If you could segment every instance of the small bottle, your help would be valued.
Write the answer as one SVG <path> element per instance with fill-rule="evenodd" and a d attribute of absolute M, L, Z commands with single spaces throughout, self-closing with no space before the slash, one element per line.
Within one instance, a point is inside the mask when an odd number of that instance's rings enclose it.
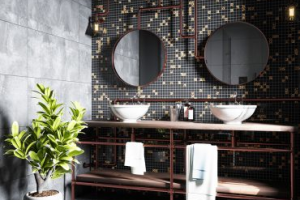
<path fill-rule="evenodd" d="M 188 115 L 190 104 L 187 99 L 183 107 L 183 119 L 184 121 L 188 121 Z"/>
<path fill-rule="evenodd" d="M 195 119 L 195 108 L 190 104 L 189 108 L 188 109 L 188 121 L 194 121 Z"/>

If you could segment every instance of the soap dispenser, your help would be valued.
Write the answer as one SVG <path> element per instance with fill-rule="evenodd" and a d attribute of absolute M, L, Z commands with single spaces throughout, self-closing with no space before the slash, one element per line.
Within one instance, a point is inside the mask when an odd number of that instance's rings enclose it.
<path fill-rule="evenodd" d="M 183 119 L 184 121 L 188 121 L 189 110 L 190 104 L 188 101 L 189 100 L 186 100 L 183 107 Z"/>
<path fill-rule="evenodd" d="M 195 121 L 195 108 L 190 104 L 189 103 L 188 112 L 188 121 Z"/>

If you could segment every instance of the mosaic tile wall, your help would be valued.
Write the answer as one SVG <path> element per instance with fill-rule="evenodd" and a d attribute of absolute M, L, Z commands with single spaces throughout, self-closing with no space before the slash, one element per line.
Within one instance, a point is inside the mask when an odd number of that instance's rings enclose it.
<path fill-rule="evenodd" d="M 300 66 L 299 48 L 300 44 L 300 23 L 285 21 L 286 0 L 198 0 L 198 43 L 201 54 L 206 41 L 210 34 L 219 27 L 229 22 L 242 21 L 248 22 L 258 27 L 265 35 L 269 43 L 270 52 L 269 61 L 263 74 L 252 82 L 239 86 L 228 86 L 216 80 L 209 73 L 203 61 L 195 61 L 194 56 L 194 44 L 193 40 L 179 38 L 179 10 L 168 10 L 143 13 L 141 20 L 142 29 L 150 30 L 159 36 L 163 41 L 167 49 L 167 65 L 163 75 L 154 82 L 143 88 L 130 87 L 121 82 L 113 72 L 111 59 L 112 51 L 117 39 L 129 30 L 137 28 L 137 16 L 138 8 L 156 6 L 158 2 L 151 0 L 110 0 L 110 13 L 101 26 L 101 32 L 98 37 L 93 37 L 92 48 L 92 119 L 97 120 L 109 120 L 111 116 L 108 106 L 109 101 L 119 98 L 131 98 L 138 92 L 146 98 L 230 98 L 236 91 L 241 98 L 299 98 Z M 258 109 L 250 120 L 256 122 L 299 125 L 299 101 L 285 101 L 283 102 L 258 102 Z M 289 157 L 284 155 L 259 155 L 237 154 L 236 159 L 244 165 L 269 166 L 274 170 L 267 173 L 266 178 L 277 178 L 287 180 L 289 172 L 287 168 Z M 152 103 L 149 111 L 143 119 L 150 120 L 158 120 L 168 115 L 169 107 L 174 103 L 162 102 Z M 220 122 L 211 115 L 208 106 L 210 102 L 193 104 L 196 110 L 196 122 Z M 194 1 L 185 1 L 184 25 L 186 34 L 193 34 L 194 29 L 193 25 L 194 15 L 193 11 Z M 241 139 L 248 141 L 289 141 L 285 135 L 271 134 L 267 135 L 263 133 L 254 135 L 250 133 Z M 298 135 L 296 141 L 296 163 L 295 161 L 297 186 L 300 182 L 299 169 L 300 147 L 300 140 Z M 93 13 L 101 13 L 107 5 L 101 0 L 93 0 Z M 166 170 L 162 162 L 158 166 L 149 164 L 150 170 Z M 173 5 L 178 4 L 180 0 L 164 0 L 162 5 Z M 208 140 L 204 133 L 197 133 L 195 137 Z M 236 176 L 240 176 L 246 172 L 242 170 L 232 173 Z M 220 154 L 226 164 L 228 155 Z M 215 139 L 227 136 L 216 134 Z M 122 158 L 122 150 L 120 149 L 117 154 Z M 224 170 L 224 175 L 228 174 L 231 170 Z M 154 132 L 152 137 L 156 137 Z"/>

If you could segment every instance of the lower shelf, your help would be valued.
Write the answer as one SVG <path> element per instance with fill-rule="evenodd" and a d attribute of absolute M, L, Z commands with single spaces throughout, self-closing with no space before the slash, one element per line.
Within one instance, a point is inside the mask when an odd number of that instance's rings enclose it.
<path fill-rule="evenodd" d="M 98 169 L 85 174 L 77 175 L 75 183 L 77 185 L 86 185 L 102 187 L 107 187 L 127 189 L 138 190 L 150 191 L 165 192 L 169 192 L 170 184 L 170 175 L 167 173 L 159 173 L 147 172 L 144 176 L 130 174 L 130 171 L 126 170 Z M 256 197 L 265 197 L 283 199 L 289 199 L 289 189 L 283 183 L 269 182 L 245 179 L 237 178 L 219 177 L 218 182 L 219 180 L 217 191 L 219 197 L 227 197 L 232 195 L 243 196 L 253 196 L 253 200 Z M 175 193 L 185 193 L 185 175 L 174 174 L 173 179 L 174 179 L 173 186 Z"/>

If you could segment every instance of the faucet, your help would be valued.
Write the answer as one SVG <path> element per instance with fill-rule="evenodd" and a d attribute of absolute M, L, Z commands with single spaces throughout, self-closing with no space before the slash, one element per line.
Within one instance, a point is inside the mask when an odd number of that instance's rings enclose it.
<path fill-rule="evenodd" d="M 237 100 L 237 92 L 235 91 L 233 95 L 234 100 L 234 104 L 239 104 Z"/>
<path fill-rule="evenodd" d="M 138 104 L 143 104 L 138 100 L 141 99 L 141 94 L 138 92 L 131 98 L 133 104 L 135 99 L 136 99 Z M 145 104 L 145 97 L 143 100 Z"/>
<path fill-rule="evenodd" d="M 237 101 L 237 97 L 238 95 L 236 91 L 235 91 L 233 95 L 232 96 L 234 99 L 234 104 L 241 105 L 239 104 L 243 104 L 243 97 L 242 94 L 240 99 L 242 100 L 239 102 Z"/>

